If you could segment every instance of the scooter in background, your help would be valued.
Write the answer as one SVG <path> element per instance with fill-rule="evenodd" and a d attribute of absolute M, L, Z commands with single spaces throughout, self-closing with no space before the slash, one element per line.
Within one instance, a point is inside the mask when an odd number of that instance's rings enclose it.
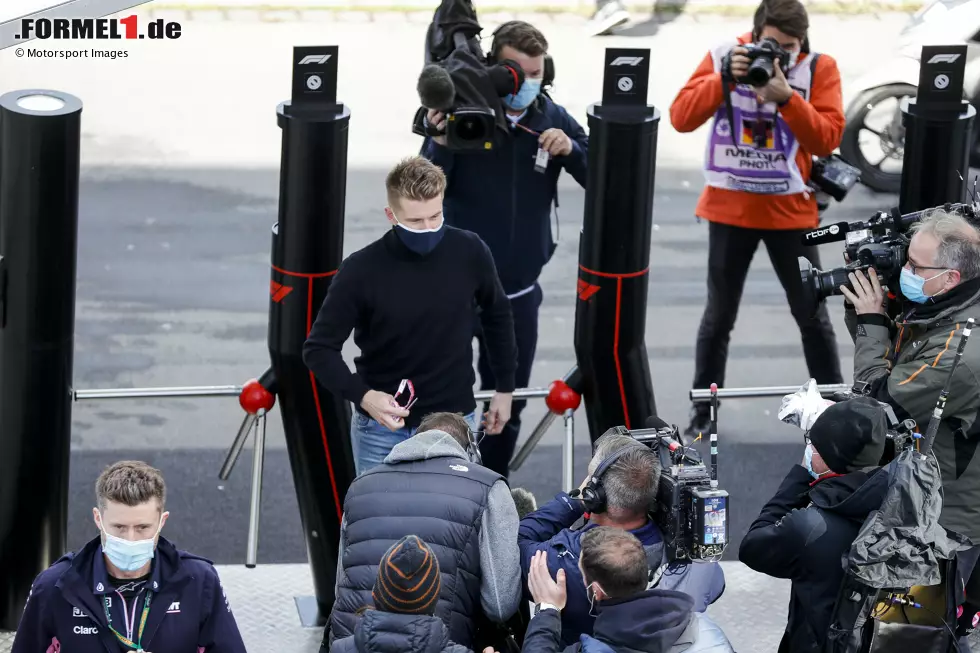
<path fill-rule="evenodd" d="M 968 45 L 967 61 L 964 79 L 964 98 L 980 110 L 980 0 L 936 0 L 916 12 L 902 31 L 895 53 L 885 56 L 883 62 L 850 84 L 844 92 L 846 125 L 840 150 L 843 159 L 861 170 L 861 182 L 872 190 L 897 194 L 900 189 L 905 137 L 905 130 L 902 124 L 901 101 L 907 97 L 915 97 L 919 78 L 921 48 L 927 45 Z M 974 124 L 970 166 L 980 167 L 980 126 Z"/>

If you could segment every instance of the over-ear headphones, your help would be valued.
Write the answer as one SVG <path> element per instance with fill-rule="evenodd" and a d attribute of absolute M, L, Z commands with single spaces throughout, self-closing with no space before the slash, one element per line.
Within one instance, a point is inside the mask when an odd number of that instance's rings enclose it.
<path fill-rule="evenodd" d="M 497 39 L 498 34 L 505 33 L 517 26 L 527 24 L 523 21 L 513 21 L 504 22 L 493 31 L 491 36 L 492 40 L 490 51 L 486 57 L 488 65 L 494 65 L 498 63 L 499 51 L 501 46 L 498 46 Z M 542 77 L 542 91 L 546 91 L 553 86 L 555 75 L 555 66 L 552 58 L 547 52 L 544 56 L 544 65 Z M 507 63 L 505 61 L 499 63 Z"/>
<path fill-rule="evenodd" d="M 603 513 L 607 506 L 607 497 L 602 482 L 602 477 L 617 460 L 630 452 L 640 449 L 647 450 L 644 445 L 638 443 L 624 447 L 606 458 L 599 465 L 581 492 L 581 497 L 586 513 Z"/>

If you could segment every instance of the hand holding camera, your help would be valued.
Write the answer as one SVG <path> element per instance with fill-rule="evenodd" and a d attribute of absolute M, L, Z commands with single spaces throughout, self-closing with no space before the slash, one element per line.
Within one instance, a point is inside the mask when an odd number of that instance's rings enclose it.
<path fill-rule="evenodd" d="M 886 314 L 885 307 L 885 293 L 879 281 L 877 272 L 871 267 L 866 275 L 863 270 L 856 270 L 848 275 L 853 290 L 849 289 L 844 285 L 840 286 L 841 293 L 854 307 L 857 315 L 866 314 Z"/>
<path fill-rule="evenodd" d="M 772 102 L 783 103 L 791 98 L 793 91 L 786 79 L 783 68 L 790 56 L 780 48 L 769 43 L 769 39 L 763 39 L 763 43 L 734 47 L 730 54 L 729 70 L 732 78 L 737 82 L 751 85 L 756 87 L 759 102 Z"/>
<path fill-rule="evenodd" d="M 446 116 L 443 112 L 433 109 L 428 109 L 426 116 L 426 121 L 429 126 L 443 134 L 441 135 L 432 137 L 435 142 L 443 146 L 447 146 L 447 138 L 445 134 L 446 128 Z"/>

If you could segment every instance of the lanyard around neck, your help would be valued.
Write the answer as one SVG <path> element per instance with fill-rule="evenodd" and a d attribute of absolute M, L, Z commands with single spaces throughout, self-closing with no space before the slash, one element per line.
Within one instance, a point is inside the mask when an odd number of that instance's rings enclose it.
<path fill-rule="evenodd" d="M 110 608 L 108 598 L 104 597 L 104 605 L 108 628 L 122 644 L 135 651 L 142 652 L 141 642 L 149 611 L 152 597 L 152 593 L 146 589 L 143 609 L 137 634 L 137 642 L 132 641 L 132 625 L 131 623 L 129 637 L 125 637 L 113 628 L 111 620 Z M 136 601 L 134 599 L 133 616 L 135 621 L 135 617 Z M 126 614 L 127 610 L 124 599 L 123 605 L 124 615 Z"/>

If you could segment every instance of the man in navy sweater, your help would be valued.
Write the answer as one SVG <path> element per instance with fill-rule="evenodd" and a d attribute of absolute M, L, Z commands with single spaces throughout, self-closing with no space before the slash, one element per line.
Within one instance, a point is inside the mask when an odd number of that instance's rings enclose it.
<path fill-rule="evenodd" d="M 407 158 L 392 169 L 386 180 L 388 207 L 384 210 L 392 228 L 381 238 L 346 258 L 337 272 L 303 349 L 304 362 L 324 387 L 354 404 L 351 435 L 358 475 L 382 463 L 396 444 L 412 436 L 425 415 L 436 412 L 462 413 L 477 432 L 481 421 L 475 413 L 473 350 L 474 311 L 478 306 L 496 383 L 485 422 L 487 434 L 499 433 L 510 417 L 517 356 L 511 310 L 486 245 L 475 234 L 443 224 L 443 200 L 447 180 L 441 169 L 421 156 Z M 351 372 L 342 356 L 342 348 L 352 333 L 361 354 L 355 359 L 356 374 Z"/>
<path fill-rule="evenodd" d="M 421 153 L 445 170 L 448 181 L 445 200 L 445 220 L 451 225 L 477 233 L 489 246 L 512 310 L 518 355 L 515 383 L 517 387 L 528 387 L 538 336 L 538 315 L 543 296 L 537 278 L 557 247 L 551 233 L 551 206 L 557 206 L 557 183 L 563 168 L 582 186 L 586 187 L 588 135 L 566 110 L 541 93 L 544 80 L 547 41 L 540 31 L 524 21 L 510 21 L 496 30 L 489 57 L 491 61 L 514 60 L 522 67 L 526 78 L 518 93 L 502 98 L 511 124 L 510 134 L 498 134 L 491 151 L 461 152 L 447 149 L 445 135 L 426 139 Z M 483 465 L 505 476 L 518 439 L 521 412 L 526 401 L 514 401 L 511 418 L 500 435 L 481 441 Z M 480 355 L 478 366 L 483 390 L 492 389 L 500 382 L 488 358 L 488 338 L 479 331 Z M 446 115 L 431 110 L 425 120 L 436 129 L 445 130 Z M 548 152 L 547 165 L 541 170 L 535 163 L 540 151 Z"/>

